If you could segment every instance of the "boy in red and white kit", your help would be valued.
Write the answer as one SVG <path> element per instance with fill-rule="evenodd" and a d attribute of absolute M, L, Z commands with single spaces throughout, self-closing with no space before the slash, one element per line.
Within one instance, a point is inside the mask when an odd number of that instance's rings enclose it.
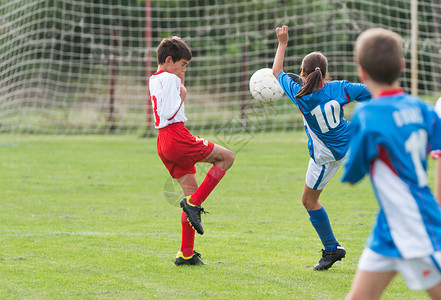
<path fill-rule="evenodd" d="M 193 265 L 204 264 L 200 258 L 200 254 L 194 251 L 195 229 L 201 236 L 204 232 L 201 223 L 201 214 L 204 210 L 201 205 L 234 162 L 234 154 L 229 150 L 202 138 L 193 136 L 184 125 L 187 120 L 184 108 L 184 102 L 187 92 L 184 82 L 186 68 L 192 57 L 191 51 L 187 44 L 178 37 L 174 36 L 162 40 L 157 50 L 158 70 L 150 78 L 149 87 L 154 114 L 155 126 L 158 130 L 157 145 L 158 154 L 172 177 L 178 180 L 185 196 L 180 202 L 183 212 L 181 217 L 182 231 L 182 238 L 181 249 L 178 253 L 175 260 L 175 265 Z M 198 162 L 204 162 L 213 164 L 199 188 L 195 177 L 196 170 L 194 165 Z"/>

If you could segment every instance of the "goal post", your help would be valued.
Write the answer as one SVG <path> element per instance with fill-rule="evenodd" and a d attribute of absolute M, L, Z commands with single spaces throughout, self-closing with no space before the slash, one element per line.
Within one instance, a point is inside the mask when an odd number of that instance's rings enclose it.
<path fill-rule="evenodd" d="M 441 96 L 441 2 L 434 0 L 381 0 L 377 1 L 289 0 L 284 1 L 220 0 L 75 0 L 10 0 L 0 2 L 0 126 L 0 133 L 50 134 L 103 133 L 155 133 L 147 85 L 148 77 L 156 68 L 156 48 L 162 38 L 177 34 L 190 45 L 194 56 L 187 69 L 186 84 L 188 91 L 186 103 L 187 126 L 192 130 L 218 133 L 227 129 L 237 132 L 245 130 L 250 132 L 299 130 L 303 128 L 301 116 L 286 96 L 270 106 L 261 104 L 252 99 L 247 87 L 250 76 L 258 69 L 271 67 L 277 45 L 275 27 L 285 24 L 289 26 L 290 38 L 285 61 L 285 71 L 299 73 L 302 58 L 311 51 L 320 51 L 328 57 L 331 79 L 358 81 L 353 56 L 353 45 L 356 38 L 363 30 L 373 27 L 383 27 L 399 33 L 403 38 L 406 66 L 401 83 L 407 92 L 417 94 L 430 102 Z"/>

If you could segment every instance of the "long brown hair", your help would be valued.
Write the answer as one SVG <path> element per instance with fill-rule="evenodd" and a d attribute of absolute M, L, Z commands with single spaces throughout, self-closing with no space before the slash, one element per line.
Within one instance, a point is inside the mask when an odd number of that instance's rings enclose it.
<path fill-rule="evenodd" d="M 306 77 L 304 85 L 300 91 L 295 95 L 296 98 L 300 98 L 304 96 L 315 92 L 321 88 L 327 78 L 327 72 L 328 62 L 326 57 L 322 53 L 318 52 L 312 52 L 304 57 L 302 64 L 302 77 Z"/>

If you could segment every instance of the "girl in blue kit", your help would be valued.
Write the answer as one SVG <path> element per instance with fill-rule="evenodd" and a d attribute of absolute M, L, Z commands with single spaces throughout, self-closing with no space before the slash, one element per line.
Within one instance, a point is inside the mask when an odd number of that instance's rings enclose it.
<path fill-rule="evenodd" d="M 325 56 L 318 52 L 312 52 L 303 59 L 301 75 L 304 85 L 298 84 L 287 74 L 283 70 L 283 61 L 289 38 L 287 26 L 275 28 L 279 43 L 273 66 L 273 73 L 288 96 L 301 112 L 303 116 L 306 133 L 308 137 L 308 143 L 309 153 L 311 157 L 306 175 L 304 190 L 302 196 L 302 202 L 308 213 L 312 224 L 319 236 L 324 247 L 320 261 L 314 266 L 314 270 L 327 270 L 337 261 L 345 257 L 346 251 L 338 242 L 333 233 L 327 212 L 319 201 L 319 197 L 325 186 L 337 171 L 348 150 L 348 122 L 344 117 L 343 106 L 354 100 L 361 101 L 369 100 L 371 96 L 365 85 L 351 83 L 347 81 L 326 81 L 328 64 Z"/>
<path fill-rule="evenodd" d="M 371 183 L 380 207 L 374 226 L 359 261 L 353 285 L 347 299 L 379 299 L 390 282 L 399 271 L 402 275 L 410 289 L 426 290 L 432 299 L 441 299 L 441 211 L 440 207 L 441 161 L 436 155 L 441 148 L 441 120 L 432 106 L 415 97 L 405 93 L 400 87 L 399 78 L 405 66 L 400 35 L 384 29 L 377 28 L 365 31 L 358 38 L 355 45 L 355 56 L 360 79 L 367 85 L 373 96 L 372 101 L 355 109 L 350 126 L 350 153 L 346 162 L 342 181 L 353 183 L 359 182 L 366 174 L 370 175 Z M 431 194 L 427 173 L 428 155 L 431 151 L 436 160 L 438 174 L 435 174 L 438 200 Z"/>

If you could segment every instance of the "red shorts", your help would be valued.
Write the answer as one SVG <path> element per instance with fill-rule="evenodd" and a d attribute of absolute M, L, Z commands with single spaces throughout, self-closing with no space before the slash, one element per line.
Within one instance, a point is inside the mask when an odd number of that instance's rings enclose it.
<path fill-rule="evenodd" d="M 189 173 L 196 173 L 195 164 L 204 159 L 213 151 L 214 145 L 215 144 L 199 137 L 193 136 L 184 125 L 184 123 L 180 122 L 171 124 L 164 128 L 159 129 L 159 133 L 157 139 L 157 150 L 161 159 L 173 178 L 179 178 Z"/>

